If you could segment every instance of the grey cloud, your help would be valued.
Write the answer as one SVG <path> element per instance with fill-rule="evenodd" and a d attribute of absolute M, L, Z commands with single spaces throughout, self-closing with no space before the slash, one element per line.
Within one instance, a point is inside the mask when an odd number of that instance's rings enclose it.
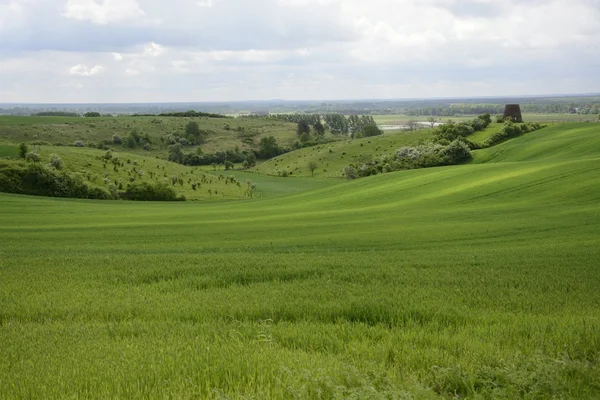
<path fill-rule="evenodd" d="M 39 3 L 35 11 L 30 11 L 27 25 L 4 31 L 0 26 L 0 34 L 11 39 L 0 42 L 0 50 L 15 52 L 43 50 L 86 52 L 123 51 L 141 43 L 156 42 L 168 47 L 186 47 L 203 50 L 281 49 L 290 47 L 311 46 L 327 42 L 347 41 L 357 37 L 351 26 L 341 19 L 338 5 L 293 5 L 274 0 L 260 0 L 251 2 L 238 2 L 222 0 L 209 7 L 198 6 L 196 1 L 184 1 L 165 7 L 165 2 L 151 1 L 139 2 L 146 15 L 137 21 L 125 21 L 121 23 L 100 25 L 89 22 L 68 19 L 61 15 L 61 9 L 49 2 Z"/>
<path fill-rule="evenodd" d="M 500 2 L 485 2 L 470 0 L 461 0 L 447 6 L 447 10 L 459 17 L 478 17 L 485 18 L 496 17 L 504 14 L 504 8 Z"/>

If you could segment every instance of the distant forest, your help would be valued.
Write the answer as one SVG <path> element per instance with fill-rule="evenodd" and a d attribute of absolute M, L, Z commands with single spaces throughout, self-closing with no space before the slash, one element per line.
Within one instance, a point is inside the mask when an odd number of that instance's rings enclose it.
<path fill-rule="evenodd" d="M 291 101 L 281 100 L 230 102 L 165 103 L 131 104 L 0 104 L 0 115 L 26 116 L 30 115 L 51 116 L 82 116 L 94 114 L 111 115 L 176 115 L 181 116 L 191 110 L 202 110 L 204 116 L 230 115 L 252 115 L 256 116 L 280 113 L 296 113 L 321 114 L 338 113 L 348 115 L 367 115 L 398 114 L 424 116 L 448 117 L 462 115 L 476 115 L 484 113 L 501 114 L 505 104 L 519 103 L 523 112 L 550 114 L 556 113 L 589 114 L 600 114 L 600 95 L 573 96 L 518 97 L 402 100 L 350 100 L 328 101 Z"/>

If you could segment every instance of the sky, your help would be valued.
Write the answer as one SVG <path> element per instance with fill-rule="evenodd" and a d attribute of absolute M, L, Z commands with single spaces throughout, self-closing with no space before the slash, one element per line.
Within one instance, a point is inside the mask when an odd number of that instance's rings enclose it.
<path fill-rule="evenodd" d="M 232 101 L 278 99 L 300 100 L 414 98 L 596 93 L 600 91 L 600 0 L 171 0 L 0 0 L 0 102 L 52 103 Z"/>

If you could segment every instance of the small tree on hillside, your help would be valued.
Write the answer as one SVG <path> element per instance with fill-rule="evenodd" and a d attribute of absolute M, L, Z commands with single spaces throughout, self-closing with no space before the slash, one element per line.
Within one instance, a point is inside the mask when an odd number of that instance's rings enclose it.
<path fill-rule="evenodd" d="M 345 177 L 349 180 L 352 180 L 358 178 L 358 172 L 356 168 L 350 166 L 346 166 L 344 169 L 344 173 Z"/>
<path fill-rule="evenodd" d="M 301 143 L 305 143 L 309 141 L 310 139 L 310 135 L 308 133 L 304 132 L 300 137 L 300 141 Z"/>
<path fill-rule="evenodd" d="M 308 163 L 308 169 L 310 170 L 311 174 L 311 176 L 314 176 L 314 172 L 318 167 L 318 166 L 317 162 L 313 160 Z"/>
<path fill-rule="evenodd" d="M 406 125 L 408 128 L 408 130 L 412 131 L 417 130 L 419 125 L 417 121 L 415 120 L 411 120 L 407 121 Z"/>
<path fill-rule="evenodd" d="M 29 151 L 29 149 L 26 143 L 20 143 L 19 148 L 19 154 L 20 158 L 25 158 L 27 154 Z"/>
<path fill-rule="evenodd" d="M 436 123 L 439 120 L 435 117 L 430 117 L 427 119 L 430 124 L 431 128 L 434 128 Z"/>
<path fill-rule="evenodd" d="M 309 123 L 305 120 L 302 120 L 298 122 L 297 127 L 297 132 L 298 136 L 300 136 L 305 133 L 308 134 L 310 134 L 310 127 Z"/>
<path fill-rule="evenodd" d="M 59 156 L 55 154 L 51 154 L 50 157 L 50 165 L 56 169 L 58 170 L 62 170 L 64 166 L 64 164 L 60 156 Z"/>
<path fill-rule="evenodd" d="M 256 157 L 255 155 L 252 151 L 248 153 L 245 160 L 243 163 L 243 167 L 246 169 L 250 168 L 256 165 Z"/>
<path fill-rule="evenodd" d="M 168 147 L 168 160 L 174 162 L 180 163 L 183 161 L 184 155 L 182 147 L 182 145 L 178 143 L 175 144 Z"/>
<path fill-rule="evenodd" d="M 360 131 L 362 137 L 366 137 L 377 136 L 383 134 L 383 132 L 377 125 L 373 124 L 371 124 L 364 126 L 364 128 Z"/>
<path fill-rule="evenodd" d="M 323 136 L 325 132 L 325 128 L 319 119 L 313 126 L 315 133 L 319 136 Z"/>
<path fill-rule="evenodd" d="M 280 149 L 274 136 L 267 136 L 260 139 L 259 148 L 260 156 L 268 159 L 276 156 L 280 153 Z"/>
<path fill-rule="evenodd" d="M 198 144 L 200 144 L 204 142 L 204 137 L 201 130 L 200 129 L 198 123 L 194 121 L 189 121 L 191 122 L 188 122 L 185 129 L 186 135 L 189 138 L 194 138 L 195 142 Z"/>

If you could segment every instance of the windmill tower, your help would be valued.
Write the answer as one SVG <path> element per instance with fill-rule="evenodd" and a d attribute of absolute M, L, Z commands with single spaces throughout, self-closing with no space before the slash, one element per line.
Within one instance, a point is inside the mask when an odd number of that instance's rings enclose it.
<path fill-rule="evenodd" d="M 505 106 L 504 115 L 504 119 L 519 123 L 523 122 L 522 114 L 521 112 L 520 105 L 518 104 L 508 104 Z"/>

